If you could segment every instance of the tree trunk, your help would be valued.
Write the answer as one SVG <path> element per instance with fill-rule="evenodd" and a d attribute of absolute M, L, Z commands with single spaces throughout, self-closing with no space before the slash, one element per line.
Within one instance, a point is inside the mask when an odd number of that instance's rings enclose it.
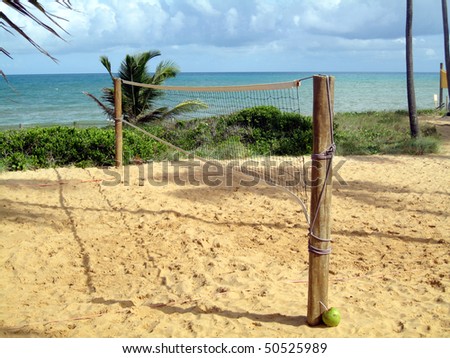
<path fill-rule="evenodd" d="M 413 0 L 407 0 L 406 30 L 406 59 L 407 81 L 407 88 L 408 106 L 410 126 L 411 137 L 416 138 L 419 136 L 419 132 L 417 114 L 414 81 L 413 58 L 413 41 L 412 32 L 413 10 Z"/>
<path fill-rule="evenodd" d="M 447 4 L 447 0 L 442 0 L 442 9 L 443 21 L 444 41 L 445 61 L 445 65 L 447 73 L 447 84 L 450 84 L 450 55 L 449 36 L 448 17 Z M 449 99 L 450 97 L 450 88 L 448 88 Z M 446 108 L 447 112 L 450 109 Z"/>

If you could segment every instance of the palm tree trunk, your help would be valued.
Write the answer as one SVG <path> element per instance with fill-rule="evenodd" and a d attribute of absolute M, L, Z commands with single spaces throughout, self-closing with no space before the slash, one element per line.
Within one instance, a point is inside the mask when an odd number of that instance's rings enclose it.
<path fill-rule="evenodd" d="M 450 56 L 449 35 L 448 17 L 447 4 L 447 0 L 442 0 L 442 8 L 443 20 L 444 42 L 445 60 L 447 75 L 447 83 L 450 84 Z M 450 88 L 448 88 L 449 99 L 450 97 Z M 447 112 L 450 109 L 446 108 Z"/>
<path fill-rule="evenodd" d="M 416 103 L 414 83 L 413 56 L 413 41 L 412 32 L 413 10 L 413 0 L 407 0 L 406 30 L 406 58 L 407 80 L 407 88 L 408 106 L 410 126 L 411 137 L 416 139 L 419 135 L 419 131 L 418 124 Z"/>

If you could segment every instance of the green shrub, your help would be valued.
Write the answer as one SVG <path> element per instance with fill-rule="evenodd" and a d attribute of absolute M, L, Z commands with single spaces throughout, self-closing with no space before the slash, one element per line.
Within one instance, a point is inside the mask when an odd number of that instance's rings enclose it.
<path fill-rule="evenodd" d="M 404 141 L 391 145 L 386 146 L 383 151 L 388 154 L 402 154 L 417 155 L 421 155 L 438 152 L 439 146 L 439 142 L 438 138 L 434 137 L 420 137 L 415 139 L 411 138 L 405 139 Z"/>
<path fill-rule="evenodd" d="M 246 127 L 258 128 L 262 130 L 269 130 L 273 129 L 282 113 L 278 108 L 271 106 L 259 106 L 242 110 L 233 115 L 228 118 L 228 125 L 233 124 L 241 126 Z"/>
<path fill-rule="evenodd" d="M 114 164 L 114 151 L 115 145 L 114 130 L 110 129 L 91 128 L 81 129 L 56 126 L 47 128 L 33 128 L 25 130 L 12 130 L 1 132 L 0 139 L 0 159 L 4 164 L 7 170 L 20 170 L 51 167 L 74 165 L 84 167 L 93 165 L 96 166 L 106 166 Z"/>
<path fill-rule="evenodd" d="M 38 167 L 38 162 L 36 156 L 32 155 L 26 155 L 23 153 L 19 152 L 15 152 L 10 156 L 6 159 L 6 167 L 14 171 L 18 171 L 34 169 Z"/>
<path fill-rule="evenodd" d="M 196 155 L 209 159 L 226 160 L 230 159 L 245 158 L 249 157 L 252 153 L 249 148 L 242 144 L 239 137 L 231 137 L 215 145 L 210 144 L 206 146 L 198 148 L 195 152 Z"/>
<path fill-rule="evenodd" d="M 4 172 L 8 170 L 8 165 L 5 159 L 0 159 L 0 173 Z"/>
<path fill-rule="evenodd" d="M 258 154 L 294 155 L 310 153 L 312 144 L 312 127 L 311 118 L 292 113 L 285 113 L 273 106 L 261 106 L 242 110 L 227 116 L 219 116 L 207 119 L 197 119 L 186 121 L 177 121 L 166 124 L 160 133 L 160 137 L 181 148 L 189 151 L 202 150 L 211 152 L 211 148 L 220 147 L 219 152 L 226 152 L 225 147 L 239 138 L 239 142 L 251 152 Z"/>
<path fill-rule="evenodd" d="M 141 127 L 153 135 L 187 151 L 194 151 L 197 155 L 219 159 L 228 159 L 268 154 L 296 156 L 311 153 L 312 143 L 312 118 L 293 113 L 285 113 L 274 107 L 268 106 L 260 106 L 239 111 L 234 114 L 186 121 L 174 121 L 145 125 Z M 75 128 L 57 126 L 48 128 L 34 128 L 23 130 L 9 130 L 0 132 L 0 171 L 9 170 L 19 170 L 74 165 L 79 167 L 98 166 L 111 166 L 115 164 L 115 139 L 114 128 Z M 417 155 L 437 152 L 439 144 L 439 138 L 435 126 L 421 124 L 421 138 L 414 140 L 410 139 L 407 113 L 403 111 L 389 112 L 341 113 L 336 115 L 334 127 L 337 146 L 339 155 L 363 154 L 412 154 Z M 176 150 L 132 128 L 124 127 L 123 142 L 124 164 L 157 160 L 171 160 L 180 155 Z"/>
<path fill-rule="evenodd" d="M 434 137 L 438 138 L 439 136 L 438 132 L 437 134 L 437 130 L 436 126 L 429 124 L 424 124 L 421 128 L 421 134 L 425 137 Z"/>
<path fill-rule="evenodd" d="M 439 142 L 437 131 L 435 126 L 419 121 L 422 137 L 416 140 L 410 138 L 410 134 L 408 114 L 405 110 L 388 112 L 340 113 L 335 116 L 335 122 L 337 126 L 335 133 L 335 138 L 337 145 L 337 154 L 342 155 L 394 154 L 423 154 L 434 153 L 438 150 Z"/>
<path fill-rule="evenodd" d="M 242 140 L 250 146 L 255 153 L 262 154 L 266 154 L 271 153 L 277 155 L 300 155 L 310 153 L 312 146 L 312 122 L 310 117 L 306 117 L 299 114 L 282 112 L 275 107 L 269 106 L 261 106 L 252 108 L 245 109 L 232 115 L 227 119 L 228 125 L 236 126 L 242 129 Z"/>

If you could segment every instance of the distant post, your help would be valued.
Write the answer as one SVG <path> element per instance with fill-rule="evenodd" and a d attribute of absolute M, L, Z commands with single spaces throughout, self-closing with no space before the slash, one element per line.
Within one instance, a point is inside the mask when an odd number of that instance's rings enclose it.
<path fill-rule="evenodd" d="M 309 269 L 307 323 L 312 326 L 320 324 L 323 309 L 321 303 L 328 307 L 329 252 L 331 252 L 330 235 L 332 183 L 332 173 L 333 139 L 332 122 L 334 102 L 334 77 L 320 76 L 313 76 L 313 148 L 311 180 L 312 184 L 311 193 L 311 217 L 309 243 Z"/>
<path fill-rule="evenodd" d="M 122 166 L 123 156 L 123 144 L 122 121 L 122 95 L 121 78 L 114 78 L 114 109 L 115 131 L 115 162 L 116 168 L 120 168 Z"/>

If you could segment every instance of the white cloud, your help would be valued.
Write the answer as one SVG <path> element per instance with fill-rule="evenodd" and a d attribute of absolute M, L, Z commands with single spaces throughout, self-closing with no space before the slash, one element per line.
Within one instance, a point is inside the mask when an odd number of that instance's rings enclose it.
<path fill-rule="evenodd" d="M 426 56 L 433 57 L 437 56 L 436 55 L 436 51 L 433 49 L 428 48 L 424 50 L 426 51 L 425 52 Z"/>
<path fill-rule="evenodd" d="M 238 27 L 239 15 L 236 9 L 234 7 L 230 9 L 229 9 L 226 15 L 226 29 L 228 34 L 232 35 L 232 36 L 237 34 L 238 32 Z"/>
<path fill-rule="evenodd" d="M 274 3 L 266 2 L 258 2 L 256 9 L 256 14 L 252 15 L 250 23 L 250 28 L 256 32 L 260 32 L 269 33 L 277 30 L 278 22 L 282 14 L 277 11 L 278 9 Z"/>
<path fill-rule="evenodd" d="M 185 15 L 181 12 L 177 12 L 175 15 L 170 18 L 169 25 L 169 30 L 174 33 L 177 33 L 183 29 L 185 25 Z"/>
<path fill-rule="evenodd" d="M 184 51 L 198 51 L 192 57 L 203 57 L 202 51 L 209 56 L 227 57 L 223 54 L 237 54 L 242 59 L 252 56 L 266 56 L 270 52 L 306 59 L 311 55 L 310 64 L 316 64 L 316 55 L 322 53 L 326 57 L 331 49 L 336 54 L 375 53 L 384 51 L 403 52 L 404 46 L 405 1 L 379 0 L 163 0 L 96 0 L 72 2 L 77 11 L 68 11 L 53 1 L 43 2 L 52 12 L 69 20 L 61 23 L 71 36 L 63 35 L 67 43 L 56 39 L 46 31 L 28 22 L 25 28 L 37 42 L 57 57 L 69 54 L 89 54 L 95 57 L 104 54 L 124 53 L 152 49 L 176 51 L 178 55 Z M 415 0 L 414 36 L 424 42 L 417 45 L 420 54 L 435 59 L 441 55 L 441 43 L 439 38 L 442 33 L 440 1 Z M 27 42 L 0 31 L 2 45 L 15 56 L 37 52 Z M 13 12 L 12 19 L 22 25 L 23 18 Z M 0 2 L 0 9 L 9 15 L 10 11 Z M 338 56 L 333 54 L 335 63 L 340 65 Z M 220 61 L 209 60 L 210 66 Z M 352 57 L 342 57 L 343 63 Z M 265 61 L 253 59 L 253 63 Z"/>
<path fill-rule="evenodd" d="M 319 9 L 323 10 L 334 9 L 338 8 L 341 3 L 341 0 L 309 0 L 308 3 L 313 6 L 317 7 Z"/>
<path fill-rule="evenodd" d="M 188 0 L 188 4 L 198 11 L 204 15 L 209 16 L 216 16 L 220 15 L 220 12 L 215 9 L 214 8 L 209 1 L 210 0 Z"/>

